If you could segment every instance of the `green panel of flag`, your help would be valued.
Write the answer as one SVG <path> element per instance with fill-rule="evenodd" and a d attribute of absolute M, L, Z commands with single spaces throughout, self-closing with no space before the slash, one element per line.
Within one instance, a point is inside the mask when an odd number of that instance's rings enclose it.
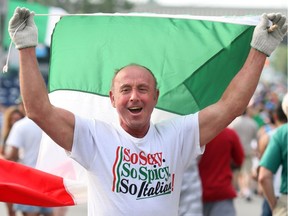
<path fill-rule="evenodd" d="M 116 69 L 131 63 L 137 63 L 149 68 L 157 78 L 160 90 L 160 96 L 157 108 L 179 114 L 186 114 L 195 112 L 218 100 L 229 83 L 242 66 L 248 54 L 254 26 L 227 23 L 223 22 L 185 19 L 174 17 L 120 16 L 100 15 L 102 16 L 65 16 L 59 21 L 54 30 L 51 47 L 51 57 L 49 79 L 49 91 L 64 90 L 80 91 L 104 96 L 108 96 L 112 78 Z"/>

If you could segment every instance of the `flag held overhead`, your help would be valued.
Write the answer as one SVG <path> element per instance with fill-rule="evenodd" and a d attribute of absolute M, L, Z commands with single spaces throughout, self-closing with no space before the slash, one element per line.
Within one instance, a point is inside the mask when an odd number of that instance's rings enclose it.
<path fill-rule="evenodd" d="M 160 91 L 160 96 L 157 108 L 163 110 L 179 114 L 188 114 L 197 111 L 218 100 L 234 75 L 238 72 L 247 56 L 254 27 L 250 25 L 246 25 L 208 20 L 186 19 L 176 17 L 120 16 L 101 16 L 67 16 L 62 18 L 55 27 L 52 40 L 49 88 L 50 92 L 58 90 L 70 90 L 90 93 L 98 95 L 107 96 L 110 88 L 110 83 L 115 70 L 131 63 L 136 63 L 148 67 L 155 75 L 158 80 Z"/>
<path fill-rule="evenodd" d="M 131 63 L 136 63 L 147 67 L 152 70 L 158 80 L 160 91 L 160 96 L 158 104 L 152 116 L 152 121 L 156 122 L 172 116 L 193 113 L 217 101 L 220 97 L 230 81 L 242 66 L 247 56 L 254 27 L 251 23 L 227 22 L 229 19 L 210 18 L 176 17 L 145 15 L 114 15 L 96 14 L 92 16 L 65 16 L 59 21 L 54 30 L 51 47 L 51 55 L 49 79 L 49 97 L 52 104 L 69 110 L 78 115 L 100 119 L 110 122 L 118 120 L 108 97 L 112 78 L 115 70 Z M 46 206 L 61 206 L 78 204 L 80 200 L 85 200 L 86 187 L 77 187 L 78 182 L 83 182 L 83 168 L 76 163 L 72 165 L 70 174 L 65 164 L 70 160 L 65 151 L 55 144 L 48 136 L 44 134 L 40 151 L 37 168 L 45 172 L 0 160 L 0 201 Z M 38 179 L 36 183 L 32 185 L 20 178 L 25 175 L 29 179 Z M 15 171 L 13 175 L 9 174 L 7 170 L 11 170 L 11 165 Z M 68 193 L 65 189 L 71 188 Z M 51 154 L 54 158 L 51 162 Z"/>

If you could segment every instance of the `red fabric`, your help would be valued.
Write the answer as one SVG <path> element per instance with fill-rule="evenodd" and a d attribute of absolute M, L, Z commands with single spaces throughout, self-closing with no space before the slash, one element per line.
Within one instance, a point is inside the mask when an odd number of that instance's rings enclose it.
<path fill-rule="evenodd" d="M 211 141 L 206 145 L 205 151 L 200 160 L 199 165 L 199 171 L 202 183 L 203 191 L 203 201 L 206 202 L 221 201 L 219 200 L 231 199 L 237 196 L 235 188 L 233 187 L 232 180 L 233 175 L 231 168 L 231 163 L 235 163 L 233 164 L 240 167 L 243 162 L 244 158 L 244 152 L 238 136 L 234 130 L 226 128 Z"/>
<path fill-rule="evenodd" d="M 75 205 L 75 204 L 71 196 L 66 190 L 63 182 L 63 178 L 28 167 L 21 164 L 10 161 L 4 160 L 0 160 L 0 201 L 38 206 L 49 207 L 60 206 L 64 206 Z"/>

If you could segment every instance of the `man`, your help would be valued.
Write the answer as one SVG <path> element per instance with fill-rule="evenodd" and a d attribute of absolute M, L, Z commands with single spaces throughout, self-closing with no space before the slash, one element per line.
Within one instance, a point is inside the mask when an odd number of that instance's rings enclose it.
<path fill-rule="evenodd" d="M 269 143 L 260 161 L 260 167 L 258 181 L 268 202 L 272 212 L 272 216 L 283 216 L 287 215 L 287 195 L 288 191 L 287 178 L 287 143 L 288 137 L 287 122 L 278 127 L 270 139 Z M 280 196 L 278 200 L 276 197 L 273 184 L 273 176 L 277 171 L 280 166 L 282 166 L 281 179 L 280 192 Z M 288 105 L 288 95 L 287 93 L 283 100 L 282 105 L 283 110 L 287 117 Z"/>
<path fill-rule="evenodd" d="M 135 64 L 129 65 L 119 70 L 113 79 L 110 94 L 111 105 L 117 110 L 119 117 L 119 125 L 114 125 L 95 120 L 81 118 L 66 110 L 51 105 L 42 77 L 39 71 L 35 54 L 35 47 L 37 43 L 37 30 L 31 12 L 24 8 L 17 8 L 9 24 L 9 30 L 11 37 L 19 26 L 18 31 L 12 39 L 19 51 L 20 59 L 20 86 L 24 104 L 28 117 L 35 121 L 56 143 L 71 153 L 72 157 L 88 170 L 88 215 L 177 215 L 182 178 L 184 170 L 197 155 L 201 153 L 201 148 L 222 130 L 237 116 L 243 112 L 255 90 L 267 55 L 270 55 L 282 40 L 287 31 L 286 18 L 279 14 L 263 15 L 261 22 L 254 32 L 250 54 L 244 66 L 233 80 L 219 101 L 195 114 L 181 117 L 155 125 L 151 124 L 150 120 L 151 114 L 157 102 L 159 94 L 155 78 L 147 68 Z M 279 26 L 274 32 L 268 33 L 266 28 L 270 20 Z M 19 27 L 24 21 L 25 25 Z"/>
<path fill-rule="evenodd" d="M 199 171 L 202 183 L 203 193 L 203 208 L 204 216 L 236 216 L 236 212 L 233 201 L 237 194 L 237 193 L 232 182 L 233 175 L 232 171 L 231 166 L 236 167 L 241 167 L 244 160 L 244 151 L 238 135 L 234 130 L 229 128 L 226 128 L 218 134 L 215 138 L 210 141 L 206 147 L 205 152 L 202 156 L 200 160 L 199 167 Z"/>
<path fill-rule="evenodd" d="M 259 137 L 258 141 L 258 145 L 259 159 L 260 160 L 264 153 L 268 145 L 270 139 L 277 130 L 276 129 L 287 122 L 287 118 L 282 108 L 282 105 L 280 101 L 279 103 L 275 110 L 274 109 L 272 113 L 273 123 L 274 121 L 273 129 L 267 132 L 263 132 L 263 134 Z M 280 183 L 282 167 L 280 166 L 275 174 L 273 178 L 273 184 L 275 195 L 277 198 L 280 194 Z M 261 216 L 272 216 L 272 213 L 268 203 L 266 199 L 264 198 L 262 206 L 262 212 Z M 259 166 L 256 171 L 259 172 Z M 261 189 L 260 188 L 260 193 L 262 193 Z M 259 176 L 256 176 L 256 180 L 257 178 Z"/>
<path fill-rule="evenodd" d="M 253 141 L 256 142 L 257 136 L 258 126 L 256 122 L 253 118 L 252 112 L 253 108 L 249 106 L 242 115 L 236 118 L 230 125 L 231 128 L 235 130 L 240 138 L 242 144 L 244 149 L 245 154 L 245 158 L 244 163 L 239 171 L 239 174 L 236 170 L 236 174 L 239 187 L 240 195 L 244 197 L 246 201 L 251 201 L 252 197 L 253 190 L 252 183 L 253 182 L 252 175 L 252 169 L 253 159 L 255 156 L 255 152 L 251 145 Z"/>

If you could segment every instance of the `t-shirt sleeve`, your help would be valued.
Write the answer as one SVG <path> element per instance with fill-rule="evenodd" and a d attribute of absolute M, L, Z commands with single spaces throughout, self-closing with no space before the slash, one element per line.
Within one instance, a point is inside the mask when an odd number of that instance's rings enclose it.
<path fill-rule="evenodd" d="M 188 167 L 192 161 L 196 159 L 196 157 L 203 153 L 205 149 L 203 146 L 201 149 L 200 144 L 199 126 L 198 111 L 197 113 L 185 116 L 184 119 L 183 143 L 182 150 L 183 161 L 185 166 Z"/>
<path fill-rule="evenodd" d="M 276 136 L 272 136 L 266 149 L 260 161 L 260 166 L 262 166 L 268 169 L 273 173 L 275 174 L 281 164 L 281 149 L 279 145 L 278 146 L 277 138 Z"/>
<path fill-rule="evenodd" d="M 12 146 L 17 148 L 21 148 L 24 147 L 23 141 L 22 130 L 21 132 L 21 127 L 18 126 L 17 121 L 13 126 L 6 141 L 6 143 L 8 146 Z"/>
<path fill-rule="evenodd" d="M 89 164 L 93 161 L 95 157 L 97 152 L 94 148 L 96 148 L 93 129 L 93 125 L 94 123 L 92 119 L 88 119 L 82 118 L 76 115 L 75 116 L 75 124 L 73 142 L 72 151 L 71 149 L 70 157 L 74 159 L 84 167 L 88 169 L 89 169 Z M 93 154 L 90 153 L 93 152 Z"/>

